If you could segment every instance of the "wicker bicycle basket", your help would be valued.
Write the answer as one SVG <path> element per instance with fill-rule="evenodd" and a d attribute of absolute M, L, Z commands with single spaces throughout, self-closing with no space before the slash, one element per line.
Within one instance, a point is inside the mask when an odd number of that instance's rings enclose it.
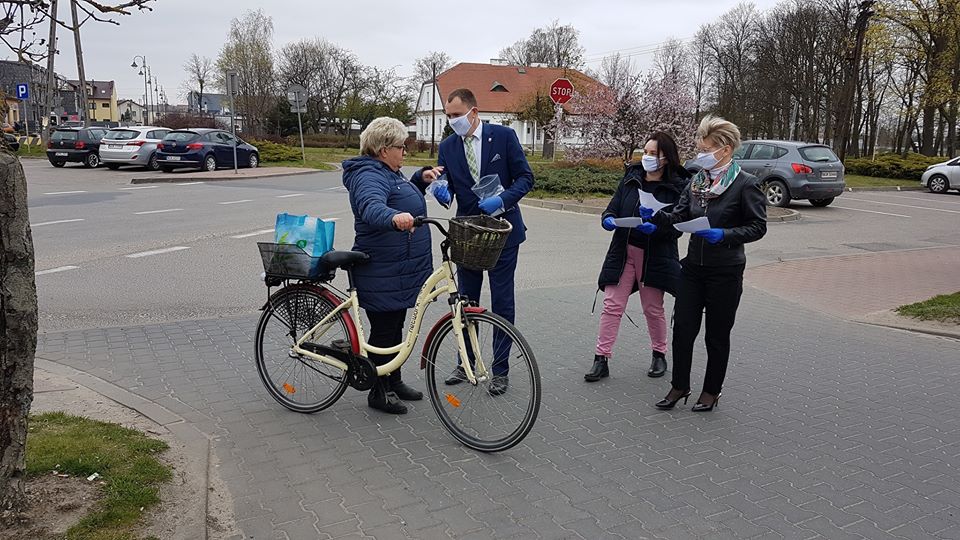
<path fill-rule="evenodd" d="M 483 215 L 478 216 L 462 216 L 449 219 L 450 258 L 456 264 L 476 270 L 490 270 L 496 266 L 502 250 L 512 230 L 512 225 L 506 220 Z"/>

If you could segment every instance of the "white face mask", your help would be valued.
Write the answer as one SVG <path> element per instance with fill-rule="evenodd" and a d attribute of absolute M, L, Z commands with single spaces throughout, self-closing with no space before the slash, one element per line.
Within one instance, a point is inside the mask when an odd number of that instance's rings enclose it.
<path fill-rule="evenodd" d="M 712 152 L 700 152 L 695 159 L 691 160 L 691 164 L 694 164 L 698 166 L 702 169 L 709 170 L 713 169 L 720 161 L 715 157 L 716 150 Z"/>
<path fill-rule="evenodd" d="M 650 172 L 654 172 L 660 169 L 660 158 L 656 156 L 646 155 L 642 155 L 641 162 L 643 167 L 645 171 Z"/>
<path fill-rule="evenodd" d="M 469 111 L 465 114 L 455 118 L 448 118 L 448 123 L 456 134 L 461 137 L 465 137 L 472 127 L 472 123 L 469 118 Z"/>

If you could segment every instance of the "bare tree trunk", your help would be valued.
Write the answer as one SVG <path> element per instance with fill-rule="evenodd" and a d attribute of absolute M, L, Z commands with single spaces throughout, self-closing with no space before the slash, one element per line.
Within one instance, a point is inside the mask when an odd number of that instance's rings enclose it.
<path fill-rule="evenodd" d="M 37 303 L 34 273 L 34 251 L 28 215 L 26 182 L 22 166 L 16 156 L 7 151 L 0 151 L 0 512 L 22 510 L 25 503 L 24 490 L 25 454 L 27 431 L 27 419 L 33 395 L 33 368 L 37 337 Z"/>
<path fill-rule="evenodd" d="M 932 105 L 925 105 L 922 110 L 923 122 L 922 131 L 920 135 L 920 153 L 927 156 L 934 156 L 934 150 L 935 121 L 936 111 L 936 107 Z"/>

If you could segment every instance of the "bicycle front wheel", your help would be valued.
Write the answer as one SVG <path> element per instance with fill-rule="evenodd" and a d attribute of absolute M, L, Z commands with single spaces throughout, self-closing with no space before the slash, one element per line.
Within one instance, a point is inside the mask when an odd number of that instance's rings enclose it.
<path fill-rule="evenodd" d="M 271 396 L 286 408 L 296 412 L 313 413 L 327 408 L 341 397 L 348 385 L 346 372 L 333 366 L 293 353 L 292 346 L 305 334 L 338 306 L 322 294 L 322 290 L 310 285 L 295 285 L 283 288 L 272 295 L 260 319 L 256 333 L 256 365 L 261 379 Z M 340 313 L 326 324 L 323 330 L 319 331 L 312 342 L 332 347 L 351 343 L 344 313 Z"/>
<path fill-rule="evenodd" d="M 532 429 L 539 411 L 541 395 L 541 381 L 534 354 L 526 340 L 512 324 L 498 315 L 488 312 L 464 314 L 464 337 L 467 343 L 468 360 L 460 358 L 453 319 L 446 320 L 438 329 L 426 353 L 427 384 L 433 406 L 445 428 L 458 440 L 470 448 L 485 452 L 495 452 L 509 449 L 521 441 Z M 462 377 L 461 362 L 469 360 L 474 367 L 478 356 L 488 371 L 487 376 L 480 378 L 475 386 Z M 466 329 L 469 324 L 476 332 L 478 348 L 472 346 Z M 503 376 L 508 383 L 503 392 Z"/>

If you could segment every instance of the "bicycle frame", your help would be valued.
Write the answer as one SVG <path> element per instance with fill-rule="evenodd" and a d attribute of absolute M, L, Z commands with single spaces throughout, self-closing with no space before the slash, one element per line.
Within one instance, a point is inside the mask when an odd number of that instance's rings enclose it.
<path fill-rule="evenodd" d="M 465 339 L 469 339 L 474 353 L 474 362 L 460 362 L 470 383 L 476 385 L 488 376 L 488 370 L 482 359 L 476 329 L 472 324 L 467 326 L 467 338 L 464 334 L 463 306 L 464 301 L 460 296 L 454 280 L 453 262 L 445 259 L 438 268 L 429 276 L 420 289 L 413 311 L 413 318 L 405 340 L 399 344 L 388 348 L 375 347 L 367 343 L 361 318 L 357 294 L 354 288 L 349 289 L 349 298 L 345 300 L 299 339 L 292 347 L 293 352 L 304 357 L 347 371 L 349 367 L 343 362 L 335 358 L 311 352 L 302 348 L 303 344 L 323 334 L 343 310 L 349 310 L 356 322 L 360 356 L 365 357 L 370 353 L 385 355 L 397 354 L 392 361 L 377 367 L 377 376 L 384 376 L 400 368 L 412 353 L 420 332 L 424 313 L 429 304 L 445 293 L 456 299 L 451 301 L 453 328 L 457 342 L 460 358 L 469 358 Z"/>

